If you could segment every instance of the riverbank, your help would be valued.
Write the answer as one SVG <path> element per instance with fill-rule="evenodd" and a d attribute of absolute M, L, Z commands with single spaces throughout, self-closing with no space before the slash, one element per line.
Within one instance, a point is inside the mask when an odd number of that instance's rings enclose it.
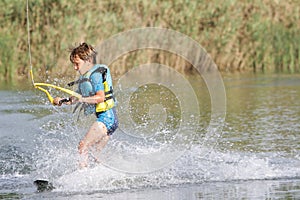
<path fill-rule="evenodd" d="M 136 28 L 149 27 L 158 27 L 172 29 L 190 37 L 206 49 L 221 71 L 230 72 L 252 71 L 259 72 L 299 73 L 300 48 L 299 44 L 300 38 L 299 25 L 300 18 L 299 14 L 300 2 L 296 0 L 287 1 L 261 0 L 248 1 L 244 0 L 226 0 L 221 3 L 217 0 L 194 1 L 188 2 L 183 0 L 157 1 L 139 1 L 121 2 L 117 0 L 109 1 L 96 1 L 92 0 L 74 3 L 66 0 L 56 1 L 49 1 L 29 0 L 29 13 L 32 54 L 32 60 L 35 72 L 40 74 L 55 73 L 64 76 L 72 73 L 68 66 L 68 48 L 73 45 L 82 41 L 86 41 L 96 45 L 115 34 Z M 1 27 L 0 40 L 1 47 L 0 74 L 0 80 L 13 80 L 22 79 L 28 74 L 29 66 L 26 23 L 26 1 L 15 1 L 5 0 L 0 2 Z M 163 53 L 155 52 L 144 52 L 143 56 L 147 61 L 154 57 L 157 62 L 165 61 L 169 64 L 174 58 Z M 132 66 L 136 59 L 136 55 L 141 53 L 138 51 L 129 53 L 132 59 L 126 59 L 126 66 Z M 185 72 L 188 64 L 174 66 Z"/>

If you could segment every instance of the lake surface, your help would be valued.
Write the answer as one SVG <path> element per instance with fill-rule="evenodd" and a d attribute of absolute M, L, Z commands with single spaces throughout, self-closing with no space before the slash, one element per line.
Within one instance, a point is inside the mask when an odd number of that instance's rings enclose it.
<path fill-rule="evenodd" d="M 148 199 L 152 200 L 163 199 L 300 199 L 300 75 L 223 75 L 226 95 L 226 118 L 219 120 L 223 130 L 207 131 L 213 114 L 211 97 L 204 82 L 198 77 L 185 77 L 195 91 L 187 90 L 185 95 L 196 98 L 197 103 L 184 104 L 180 91 L 158 84 L 152 84 L 136 87 L 121 87 L 120 82 L 115 85 L 120 122 L 120 127 L 114 134 L 102 154 L 92 152 L 90 166 L 86 169 L 79 169 L 77 147 L 78 143 L 93 120 L 92 117 L 83 117 L 77 122 L 78 112 L 72 113 L 72 107 L 54 107 L 50 105 L 42 92 L 34 90 L 2 89 L 0 95 L 0 199 Z M 48 179 L 57 188 L 50 192 L 38 193 L 32 182 L 37 179 Z M 96 157 L 101 163 L 92 162 Z M 199 112 L 199 116 L 194 116 Z"/>

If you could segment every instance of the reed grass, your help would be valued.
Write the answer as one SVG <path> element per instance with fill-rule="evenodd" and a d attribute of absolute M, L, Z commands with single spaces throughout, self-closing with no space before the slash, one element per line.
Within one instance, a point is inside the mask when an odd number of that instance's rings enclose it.
<path fill-rule="evenodd" d="M 201 44 L 211 56 L 221 71 L 257 71 L 287 73 L 299 73 L 300 53 L 300 2 L 296 0 L 277 1 L 273 0 L 225 0 L 221 2 L 217 0 L 208 0 L 188 1 L 184 0 L 124 1 L 114 0 L 108 1 L 88 0 L 84 1 L 78 0 L 69 1 L 65 0 L 29 0 L 30 12 L 30 29 L 34 71 L 42 75 L 55 73 L 64 76 L 71 73 L 68 61 L 68 47 L 80 42 L 85 41 L 96 45 L 114 34 L 134 28 L 147 27 L 161 27 L 173 29 L 187 35 Z M 26 1 L 12 0 L 1 0 L 0 5 L 0 43 L 1 47 L 0 72 L 0 79 L 15 80 L 27 77 L 29 66 L 26 25 Z M 125 72 L 127 67 L 134 65 L 135 59 L 150 60 L 155 54 L 158 60 L 180 66 L 174 66 L 183 71 L 190 67 L 188 63 L 172 61 L 178 58 L 163 52 L 155 52 L 143 51 L 146 58 L 138 58 L 141 52 L 134 52 L 131 56 L 122 59 L 121 67 Z M 121 73 L 121 69 L 112 69 Z"/>

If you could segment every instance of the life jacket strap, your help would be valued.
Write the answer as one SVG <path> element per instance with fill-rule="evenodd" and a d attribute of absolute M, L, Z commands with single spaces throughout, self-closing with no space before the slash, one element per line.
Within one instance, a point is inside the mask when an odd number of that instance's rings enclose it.
<path fill-rule="evenodd" d="M 89 78 L 81 78 L 83 79 L 79 79 L 75 81 L 73 81 L 67 84 L 69 87 L 73 86 L 73 85 L 82 83 L 83 82 L 89 81 Z"/>
<path fill-rule="evenodd" d="M 113 94 L 113 89 L 108 90 L 110 91 L 105 92 L 105 95 Z"/>
<path fill-rule="evenodd" d="M 115 98 L 112 96 L 107 96 L 109 97 L 105 97 L 105 101 Z"/>

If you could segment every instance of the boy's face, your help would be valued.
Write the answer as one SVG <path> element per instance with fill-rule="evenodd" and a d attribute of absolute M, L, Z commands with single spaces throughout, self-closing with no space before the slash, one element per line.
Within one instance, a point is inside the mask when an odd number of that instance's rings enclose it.
<path fill-rule="evenodd" d="M 85 61 L 79 58 L 79 56 L 75 56 L 75 57 L 73 61 L 73 65 L 74 69 L 80 73 L 80 74 L 84 74 L 85 72 L 89 70 L 90 66 L 90 62 L 89 61 Z"/>

